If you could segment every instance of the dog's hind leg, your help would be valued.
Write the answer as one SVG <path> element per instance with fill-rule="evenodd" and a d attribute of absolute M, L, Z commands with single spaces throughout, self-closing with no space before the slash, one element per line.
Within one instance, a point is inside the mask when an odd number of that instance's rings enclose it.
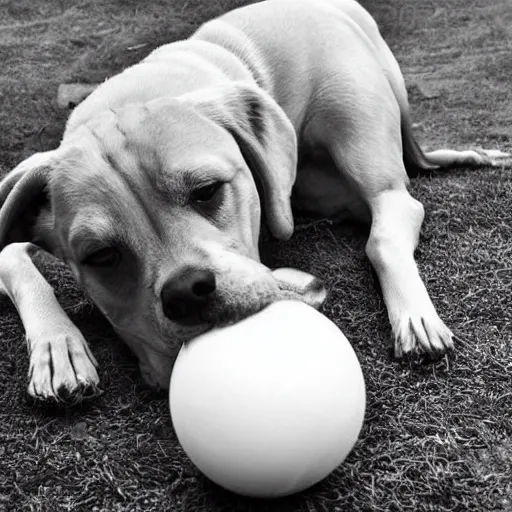
<path fill-rule="evenodd" d="M 496 149 L 489 150 L 481 149 L 456 150 L 452 149 L 440 149 L 428 152 L 424 152 L 417 142 L 413 134 L 411 121 L 407 111 L 401 111 L 401 130 L 404 161 L 405 166 L 409 175 L 412 176 L 434 170 L 465 166 L 472 167 L 495 166 L 503 166 L 510 167 L 512 163 L 512 156 L 509 154 Z M 400 108 L 408 108 L 407 105 Z"/>
<path fill-rule="evenodd" d="M 477 167 L 489 165 L 490 166 L 509 165 L 511 160 L 510 155 L 499 150 L 475 150 L 473 149 L 467 150 L 440 149 L 424 153 L 429 162 L 442 168 L 446 167 L 465 166 L 473 166 Z"/>
<path fill-rule="evenodd" d="M 25 330 L 30 359 L 28 393 L 36 399 L 66 403 L 80 402 L 85 397 L 99 393 L 98 384 L 99 380 L 96 370 L 96 362 L 80 331 L 70 320 L 58 302 L 52 289 L 33 263 L 31 256 L 37 247 L 29 243 L 13 243 L 6 246 L 0 253 L 0 291 L 7 294 L 13 302 L 19 313 Z"/>

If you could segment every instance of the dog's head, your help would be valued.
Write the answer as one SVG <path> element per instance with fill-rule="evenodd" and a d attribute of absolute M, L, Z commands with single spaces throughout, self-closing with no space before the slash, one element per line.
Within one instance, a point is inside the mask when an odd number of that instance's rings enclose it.
<path fill-rule="evenodd" d="M 252 85 L 236 84 L 174 98 L 164 98 L 102 112 L 69 130 L 57 150 L 31 156 L 6 177 L 0 187 L 0 244 L 31 239 L 68 263 L 76 279 L 139 358 L 143 374 L 150 383 L 167 386 L 173 356 L 181 343 L 218 324 L 236 321 L 281 298 L 300 297 L 317 306 L 325 294 L 310 275 L 295 272 L 273 273 L 260 262 L 258 247 L 261 208 L 260 197 L 270 231 L 275 237 L 287 239 L 294 229 L 289 196 L 295 179 L 297 149 L 295 131 L 284 113 L 270 97 Z"/>

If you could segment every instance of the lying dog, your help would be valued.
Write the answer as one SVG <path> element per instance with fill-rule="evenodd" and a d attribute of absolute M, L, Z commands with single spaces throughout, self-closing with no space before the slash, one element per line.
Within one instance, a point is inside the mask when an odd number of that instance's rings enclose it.
<path fill-rule="evenodd" d="M 68 318 L 30 258 L 36 245 L 67 262 L 74 276 L 139 359 L 143 376 L 150 384 L 167 388 L 173 356 L 180 344 L 217 324 L 239 320 L 282 298 L 299 298 L 318 308 L 326 293 L 314 277 L 298 271 L 282 269 L 273 272 L 260 263 L 258 248 L 261 210 L 274 237 L 288 240 L 294 228 L 291 206 L 322 216 L 337 216 L 345 212 L 372 223 L 366 251 L 379 277 L 395 340 L 395 356 L 421 351 L 440 355 L 453 346 L 452 334 L 436 313 L 413 259 L 424 214 L 422 205 L 407 193 L 408 174 L 455 164 L 484 165 L 500 153 L 444 150 L 424 154 L 412 136 L 405 85 L 397 63 L 371 16 L 354 0 L 269 0 L 232 11 L 202 26 L 191 38 L 159 47 L 144 60 L 102 84 L 72 112 L 59 148 L 29 157 L 4 178 L 0 186 L 0 288 L 14 301 L 25 327 L 30 354 L 29 394 L 44 399 L 76 398 L 95 389 L 98 382 L 96 364 L 84 338 Z"/>

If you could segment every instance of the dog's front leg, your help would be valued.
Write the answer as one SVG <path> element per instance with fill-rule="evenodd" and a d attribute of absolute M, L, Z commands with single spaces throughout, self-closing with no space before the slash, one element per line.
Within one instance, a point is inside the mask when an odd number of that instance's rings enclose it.
<path fill-rule="evenodd" d="M 423 205 L 410 196 L 405 188 L 391 189 L 381 192 L 369 201 L 372 214 L 372 221 L 370 234 L 366 247 L 366 252 L 378 275 L 395 339 L 395 356 L 400 357 L 407 353 L 424 352 L 434 355 L 438 355 L 453 347 L 453 335 L 439 317 L 432 303 L 425 286 L 420 277 L 413 255 L 418 242 L 420 230 L 424 215 Z"/>
<path fill-rule="evenodd" d="M 36 247 L 29 243 L 13 243 L 5 247 L 0 253 L 0 291 L 7 294 L 11 299 L 19 312 L 25 331 L 30 357 L 28 393 L 36 399 L 70 403 L 78 402 L 85 397 L 93 395 L 99 391 L 97 387 L 99 381 L 96 369 L 96 362 L 82 334 L 68 317 L 59 304 L 52 289 L 30 259 Z"/>
<path fill-rule="evenodd" d="M 425 353 L 438 356 L 453 347 L 453 336 L 438 315 L 419 274 L 414 256 L 424 215 L 423 206 L 407 192 L 408 178 L 404 163 L 402 131 L 403 114 L 400 103 L 406 102 L 405 95 L 398 103 L 396 93 L 400 91 L 400 80 L 383 74 L 373 57 L 367 54 L 366 45 L 356 46 L 349 60 L 336 59 L 331 68 L 339 70 L 338 82 L 324 85 L 322 99 L 329 108 L 323 108 L 316 122 L 310 126 L 310 137 L 322 142 L 345 180 L 369 208 L 371 221 L 370 235 L 366 247 L 366 253 L 378 276 L 392 329 L 394 340 L 395 356 L 400 357 L 409 353 Z M 342 95 L 338 84 L 343 84 Z M 357 61 L 364 65 L 354 65 Z"/>

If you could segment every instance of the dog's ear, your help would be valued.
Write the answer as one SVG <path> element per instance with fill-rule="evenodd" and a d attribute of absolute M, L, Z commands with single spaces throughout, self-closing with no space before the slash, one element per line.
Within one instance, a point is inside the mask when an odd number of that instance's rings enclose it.
<path fill-rule="evenodd" d="M 39 203 L 38 199 L 43 195 L 48 183 L 50 173 L 55 161 L 55 150 L 34 154 L 22 162 L 8 174 L 4 178 L 0 183 L 0 249 L 9 243 L 14 242 L 29 241 L 28 234 L 31 228 L 31 224 L 35 221 L 34 208 Z"/>
<path fill-rule="evenodd" d="M 196 109 L 228 130 L 236 140 L 246 161 L 258 180 L 263 192 L 264 207 L 270 231 L 276 238 L 287 239 L 293 234 L 293 219 L 290 200 L 292 188 L 296 178 L 297 156 L 297 143 L 295 131 L 292 124 L 281 108 L 270 96 L 257 86 L 240 82 L 191 93 L 183 97 L 183 101 L 190 101 Z"/>

